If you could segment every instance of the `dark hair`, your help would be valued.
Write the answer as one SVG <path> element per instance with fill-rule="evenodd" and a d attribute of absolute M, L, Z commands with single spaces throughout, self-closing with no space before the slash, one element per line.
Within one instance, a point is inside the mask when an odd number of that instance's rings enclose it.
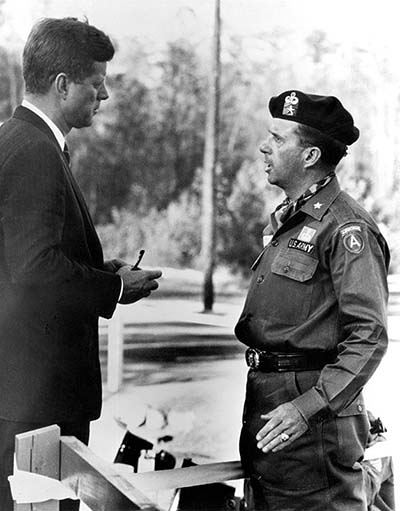
<path fill-rule="evenodd" d="M 106 34 L 88 23 L 80 21 L 75 18 L 69 17 L 60 19 L 45 18 L 36 23 L 29 34 L 23 53 L 23 74 L 27 92 L 42 94 L 47 92 L 56 76 L 61 72 L 65 73 L 75 82 L 84 79 L 92 74 L 95 62 L 103 62 L 111 60 L 114 54 L 114 48 L 112 42 Z"/>
<path fill-rule="evenodd" d="M 308 147 L 317 146 L 321 151 L 321 164 L 328 166 L 336 166 L 339 162 L 347 153 L 347 145 L 327 135 L 312 127 L 302 124 L 298 124 L 297 129 L 297 133 L 301 146 Z"/>

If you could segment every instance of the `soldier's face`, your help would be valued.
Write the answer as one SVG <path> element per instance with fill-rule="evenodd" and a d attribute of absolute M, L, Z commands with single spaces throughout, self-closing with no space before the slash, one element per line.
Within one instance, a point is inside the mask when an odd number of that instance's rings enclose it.
<path fill-rule="evenodd" d="M 277 186 L 285 190 L 289 190 L 299 183 L 304 177 L 303 170 L 303 154 L 304 148 L 300 145 L 297 133 L 297 123 L 283 119 L 276 118 L 272 120 L 267 139 L 260 145 L 260 151 L 264 154 L 265 168 L 269 183 Z"/>

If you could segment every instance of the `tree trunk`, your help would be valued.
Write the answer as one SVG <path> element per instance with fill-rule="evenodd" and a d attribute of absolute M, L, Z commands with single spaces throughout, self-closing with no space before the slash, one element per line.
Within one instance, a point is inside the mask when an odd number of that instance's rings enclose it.
<path fill-rule="evenodd" d="M 214 295 L 213 276 L 215 261 L 216 229 L 216 168 L 218 160 L 219 116 L 220 90 L 220 34 L 221 30 L 220 7 L 220 0 L 215 0 L 215 11 L 214 32 L 212 54 L 212 63 L 209 84 L 209 92 L 207 110 L 205 138 L 203 179 L 202 244 L 202 259 L 204 267 L 203 294 L 203 303 L 205 312 L 212 310 L 214 302 Z"/>

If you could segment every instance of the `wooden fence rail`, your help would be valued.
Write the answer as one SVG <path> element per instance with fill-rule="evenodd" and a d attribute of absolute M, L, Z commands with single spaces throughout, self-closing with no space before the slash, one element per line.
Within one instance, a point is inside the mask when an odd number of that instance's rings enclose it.
<path fill-rule="evenodd" d="M 145 495 L 145 491 L 162 490 L 189 487 L 244 478 L 240 461 L 205 464 L 186 468 L 136 474 L 123 472 L 115 465 L 104 461 L 96 456 L 89 448 L 74 437 L 60 436 L 59 426 L 53 425 L 16 436 L 15 458 L 18 469 L 53 478 L 59 480 L 74 491 L 78 498 L 93 511 L 132 511 L 136 510 L 161 511 L 159 507 Z M 15 504 L 14 511 L 59 511 L 59 500 L 48 500 L 47 502 L 32 504 Z"/>
<path fill-rule="evenodd" d="M 108 463 L 98 457 L 85 445 L 74 437 L 60 436 L 60 427 L 53 425 L 17 435 L 15 445 L 15 459 L 18 470 L 46 476 L 60 481 L 74 492 L 77 497 L 93 511 L 162 511 L 157 504 L 151 501 L 146 495 L 162 490 L 186 488 L 241 479 L 245 477 L 240 461 L 213 463 L 177 469 L 137 473 L 122 471 L 118 464 Z M 59 511 L 59 500 L 48 500 L 44 502 L 31 504 L 15 504 L 14 511 Z M 392 450 L 391 441 L 384 441 L 375 444 L 366 450 L 364 460 L 390 457 Z"/>

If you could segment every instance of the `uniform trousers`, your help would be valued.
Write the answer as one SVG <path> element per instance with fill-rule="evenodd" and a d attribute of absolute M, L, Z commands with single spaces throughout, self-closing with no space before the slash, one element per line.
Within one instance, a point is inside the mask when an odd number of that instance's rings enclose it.
<path fill-rule="evenodd" d="M 256 434 L 266 422 L 259 415 L 269 412 L 280 404 L 291 401 L 317 383 L 320 371 L 310 371 L 275 373 L 265 373 L 250 370 L 248 376 L 240 445 L 240 450 L 243 467 L 250 480 L 247 495 L 248 507 L 257 511 L 367 511 L 367 500 L 361 462 L 368 439 L 369 423 L 361 396 L 357 397 L 348 407 L 339 414 L 330 413 L 310 422 L 309 430 L 282 451 L 265 453 L 257 448 Z"/>
<path fill-rule="evenodd" d="M 0 419 L 0 507 L 1 511 L 13 511 L 14 507 L 8 480 L 8 476 L 13 474 L 13 462 L 15 446 L 15 435 L 44 427 L 50 424 L 44 423 L 17 422 Z M 81 422 L 69 422 L 57 423 L 60 428 L 61 435 L 68 436 L 74 436 L 88 446 L 89 437 L 90 421 L 83 421 Z M 79 501 L 67 499 L 60 502 L 60 511 L 77 511 L 79 508 Z"/>

